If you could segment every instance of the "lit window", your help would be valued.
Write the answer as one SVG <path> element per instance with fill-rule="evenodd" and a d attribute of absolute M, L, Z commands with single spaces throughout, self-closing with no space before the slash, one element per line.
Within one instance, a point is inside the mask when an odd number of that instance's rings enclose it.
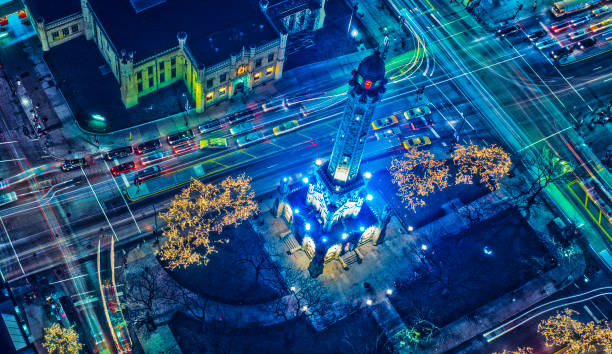
<path fill-rule="evenodd" d="M 254 81 L 258 81 L 259 80 L 261 76 L 261 72 L 258 72 L 254 74 Z"/>
<path fill-rule="evenodd" d="M 209 92 L 206 96 L 206 101 L 208 102 L 212 100 L 214 96 L 214 93 L 213 92 Z"/>
<path fill-rule="evenodd" d="M 57 31 L 53 31 L 51 35 L 52 35 L 52 39 L 54 39 L 54 40 L 59 38 L 59 32 Z"/>
<path fill-rule="evenodd" d="M 275 69 L 271 66 L 272 67 L 268 67 L 266 70 L 266 76 L 268 76 L 272 75 L 272 74 L 274 70 Z"/>
<path fill-rule="evenodd" d="M 222 87 L 220 88 L 219 89 L 219 93 L 218 91 L 219 96 L 221 96 L 225 95 L 226 91 L 226 87 Z"/>
<path fill-rule="evenodd" d="M 364 87 L 366 88 L 364 89 L 370 89 L 371 85 L 372 85 L 372 81 L 368 80 L 366 80 L 365 83 Z"/>

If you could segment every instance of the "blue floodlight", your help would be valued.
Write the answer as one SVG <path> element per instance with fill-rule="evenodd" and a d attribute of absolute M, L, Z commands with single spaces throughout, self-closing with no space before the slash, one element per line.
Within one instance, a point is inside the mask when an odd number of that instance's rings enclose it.
<path fill-rule="evenodd" d="M 289 181 L 288 180 L 287 177 L 284 177 L 283 180 L 285 182 Z"/>
<path fill-rule="evenodd" d="M 360 229 L 360 231 L 365 231 L 365 227 L 361 226 Z"/>
<path fill-rule="evenodd" d="M 309 182 L 309 178 L 307 177 L 305 177 L 301 180 L 306 184 L 310 183 Z"/>
<path fill-rule="evenodd" d="M 364 171 L 363 177 L 366 179 L 371 179 L 372 177 L 372 173 L 368 171 L 366 171 L 365 173 Z"/>
<path fill-rule="evenodd" d="M 359 33 L 357 29 L 353 29 L 351 32 L 351 35 L 354 39 Z"/>
<path fill-rule="evenodd" d="M 92 114 L 91 117 L 95 120 L 102 121 L 106 121 L 106 118 L 104 116 L 97 114 Z"/>
<path fill-rule="evenodd" d="M 293 210 L 295 214 L 298 214 L 299 212 L 299 210 L 300 209 L 296 208 Z"/>
<path fill-rule="evenodd" d="M 308 223 L 305 224 L 305 228 L 308 232 L 311 228 L 311 225 Z"/>
<path fill-rule="evenodd" d="M 327 237 L 322 237 L 322 242 L 326 243 L 327 241 Z"/>
<path fill-rule="evenodd" d="M 370 201 L 373 200 L 373 196 L 371 194 L 367 194 L 366 199 L 366 200 Z"/>
<path fill-rule="evenodd" d="M 493 254 L 493 250 L 492 250 L 487 246 L 485 246 L 483 250 L 483 252 L 487 255 L 491 255 Z"/>
<path fill-rule="evenodd" d="M 342 237 L 343 241 L 344 240 L 348 238 L 348 234 L 347 233 L 343 233 L 341 237 Z"/>

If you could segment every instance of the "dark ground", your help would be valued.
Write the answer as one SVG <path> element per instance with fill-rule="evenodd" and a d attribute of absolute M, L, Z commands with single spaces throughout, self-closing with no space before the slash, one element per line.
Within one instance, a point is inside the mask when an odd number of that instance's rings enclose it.
<path fill-rule="evenodd" d="M 182 353 L 354 353 L 389 353 L 385 348 L 386 338 L 382 334 L 374 319 L 366 312 L 362 311 L 356 313 L 345 319 L 338 322 L 321 332 L 315 331 L 306 319 L 294 320 L 268 327 L 261 327 L 245 329 L 238 329 L 224 328 L 223 324 L 208 324 L 204 332 L 198 331 L 199 325 L 196 321 L 179 313 L 170 321 L 170 327 L 181 347 Z"/>
<path fill-rule="evenodd" d="M 468 204 L 477 199 L 483 196 L 489 192 L 487 188 L 477 184 L 469 185 L 453 185 L 448 187 L 442 191 L 438 191 L 425 198 L 426 206 L 416 209 L 416 213 L 411 209 L 404 207 L 399 196 L 397 196 L 397 187 L 391 183 L 392 179 L 388 170 L 383 170 L 376 173 L 373 178 L 374 183 L 370 182 L 370 185 L 375 185 L 385 196 L 386 201 L 396 210 L 397 215 L 402 217 L 405 224 L 410 225 L 416 228 L 427 224 L 443 216 L 447 213 L 442 206 L 447 203 L 453 200 L 458 199 L 463 205 Z"/>
<path fill-rule="evenodd" d="M 551 269 L 554 265 L 553 260 L 532 229 L 516 210 L 509 209 L 480 224 L 460 235 L 443 237 L 423 254 L 424 263 L 417 275 L 398 280 L 397 290 L 391 300 L 402 318 L 408 323 L 418 317 L 426 319 L 441 327 L 449 323 L 533 279 L 538 273 Z M 486 245 L 493 253 L 489 256 L 483 251 Z"/>
<path fill-rule="evenodd" d="M 358 44 L 347 32 L 349 22 L 351 15 L 351 9 L 347 6 L 343 0 L 327 0 L 325 7 L 326 14 L 323 28 L 317 31 L 293 34 L 289 36 L 286 53 L 287 57 L 283 70 L 287 71 L 293 68 L 324 60 L 356 52 Z M 360 32 L 364 35 L 366 48 L 371 48 L 375 45 L 371 37 L 367 32 L 366 28 L 360 23 L 357 17 L 353 17 L 352 24 L 358 27 Z"/>
<path fill-rule="evenodd" d="M 222 303 L 235 304 L 254 304 L 269 301 L 282 296 L 275 289 L 283 282 L 273 267 L 270 257 L 263 248 L 261 239 L 246 222 L 236 228 L 229 227 L 223 232 L 222 237 L 230 239 L 228 244 L 218 246 L 218 253 L 212 255 L 209 262 L 206 266 L 193 266 L 183 270 L 176 270 L 169 273 L 183 286 L 205 297 Z M 261 271 L 257 284 L 255 280 L 255 265 L 261 265 Z"/>

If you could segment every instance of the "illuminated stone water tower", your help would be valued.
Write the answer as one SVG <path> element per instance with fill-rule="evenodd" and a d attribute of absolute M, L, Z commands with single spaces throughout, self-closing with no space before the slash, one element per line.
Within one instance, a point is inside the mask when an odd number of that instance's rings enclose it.
<path fill-rule="evenodd" d="M 347 101 L 336 137 L 331 156 L 328 162 L 320 167 L 315 173 L 316 183 L 310 184 L 307 196 L 307 203 L 315 207 L 319 214 L 325 231 L 329 231 L 332 226 L 341 219 L 348 216 L 357 216 L 361 209 L 364 199 L 361 192 L 365 184 L 363 177 L 359 174 L 359 170 L 374 111 L 376 106 L 385 90 L 385 64 L 378 51 L 362 60 L 350 81 Z"/>
<path fill-rule="evenodd" d="M 313 178 L 303 177 L 302 182 L 292 183 L 289 178 L 283 178 L 279 188 L 279 195 L 274 210 L 276 216 L 284 218 L 290 226 L 291 232 L 289 238 L 294 237 L 296 242 L 289 242 L 289 253 L 303 250 L 310 260 L 308 267 L 311 276 L 315 277 L 322 274 L 325 263 L 338 260 L 346 271 L 351 263 L 362 261 L 356 248 L 371 242 L 376 245 L 384 240 L 384 229 L 390 218 L 389 208 L 376 212 L 373 208 L 373 196 L 366 191 L 367 183 L 372 176 L 369 172 L 360 173 L 360 166 L 374 111 L 385 90 L 385 66 L 382 55 L 377 51 L 362 60 L 350 79 L 346 105 L 338 129 L 330 159 L 315 170 Z"/>

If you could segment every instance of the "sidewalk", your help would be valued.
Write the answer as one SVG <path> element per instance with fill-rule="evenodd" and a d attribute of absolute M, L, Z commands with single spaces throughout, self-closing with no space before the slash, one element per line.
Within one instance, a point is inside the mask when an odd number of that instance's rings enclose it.
<path fill-rule="evenodd" d="M 537 5 L 535 9 L 533 7 L 534 1 L 530 0 L 520 0 L 516 1 L 512 0 L 474 0 L 472 1 L 457 1 L 453 2 L 457 6 L 466 7 L 463 3 L 468 3 L 467 7 L 475 19 L 488 31 L 494 31 L 501 25 L 508 22 L 518 22 L 528 17 L 534 16 L 542 16 L 550 12 L 553 0 L 539 1 L 535 1 Z"/>

